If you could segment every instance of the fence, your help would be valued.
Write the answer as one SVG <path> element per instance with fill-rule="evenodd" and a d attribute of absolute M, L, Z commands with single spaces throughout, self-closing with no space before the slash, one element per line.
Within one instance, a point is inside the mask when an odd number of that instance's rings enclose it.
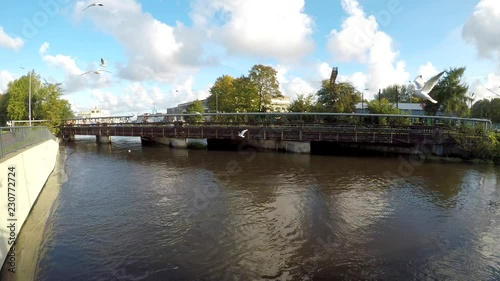
<path fill-rule="evenodd" d="M 56 140 L 56 137 L 51 133 L 47 127 L 35 126 L 37 127 L 0 127 L 0 158 L 2 158 L 8 154 L 24 148 L 31 145 L 52 139 L 52 140 Z"/>

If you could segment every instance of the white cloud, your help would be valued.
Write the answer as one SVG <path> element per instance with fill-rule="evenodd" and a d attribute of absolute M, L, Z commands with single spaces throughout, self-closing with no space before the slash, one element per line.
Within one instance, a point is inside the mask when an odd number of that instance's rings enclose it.
<path fill-rule="evenodd" d="M 72 93 L 89 88 L 100 88 L 107 87 L 111 86 L 112 81 L 111 78 L 111 74 L 104 72 L 99 75 L 91 73 L 84 75 L 80 75 L 91 69 L 81 70 L 77 65 L 75 61 L 72 57 L 60 54 L 54 55 L 56 56 L 46 54 L 42 56 L 43 61 L 52 66 L 57 68 L 63 71 L 65 77 L 64 81 L 63 86 L 65 93 Z"/>
<path fill-rule="evenodd" d="M 472 82 L 469 91 L 469 96 L 474 92 L 474 97 L 476 101 L 481 99 L 490 98 L 499 98 L 500 92 L 500 75 L 493 73 L 489 73 L 486 78 L 486 81 L 482 81 L 476 78 L 476 81 Z M 493 91 L 494 93 L 490 92 Z M 493 94 L 496 93 L 497 95 Z"/>
<path fill-rule="evenodd" d="M 49 47 L 49 43 L 47 42 L 45 42 L 40 46 L 39 50 L 39 54 L 44 55 L 47 51 Z"/>
<path fill-rule="evenodd" d="M 3 27 L 0 26 L 0 46 L 3 47 L 15 50 L 17 50 L 24 46 L 24 41 L 19 37 L 14 38 L 10 36 L 4 31 Z"/>
<path fill-rule="evenodd" d="M 431 62 L 427 62 L 426 64 L 422 65 L 419 67 L 419 71 L 417 75 L 422 75 L 423 80 L 426 81 L 430 78 L 435 75 L 439 72 L 434 66 Z M 416 79 L 416 76 L 415 77 Z"/>
<path fill-rule="evenodd" d="M 74 10 L 74 15 L 77 20 L 88 18 L 95 24 L 98 29 L 113 36 L 123 47 L 128 60 L 125 64 L 117 63 L 120 77 L 136 81 L 151 80 L 172 82 L 179 78 L 188 76 L 197 70 L 199 64 L 204 63 L 200 58 L 203 54 L 202 43 L 204 36 L 200 33 L 186 27 L 179 22 L 173 27 L 159 21 L 150 14 L 143 12 L 140 4 L 135 0 L 111 0 L 106 2 L 105 7 L 93 9 L 91 13 L 81 10 L 91 2 L 89 1 L 77 1 Z"/>
<path fill-rule="evenodd" d="M 500 25 L 500 2 L 497 0 L 480 0 L 478 4 L 477 4 L 473 13 L 469 18 L 463 27 L 462 34 L 463 38 L 466 42 L 471 43 L 478 49 L 479 55 L 483 57 L 492 58 L 500 60 L 500 29 L 498 28 Z"/>
<path fill-rule="evenodd" d="M 304 0 L 276 0 L 272 1 L 264 0 L 197 0 L 193 6 L 191 17 L 195 25 L 207 31 L 210 38 L 222 43 L 229 53 L 233 54 L 275 58 L 279 60 L 289 60 L 304 56 L 314 49 L 314 43 L 311 37 L 313 24 L 313 20 L 304 12 Z"/>
<path fill-rule="evenodd" d="M 5 70 L 1 70 L 3 71 L 0 71 L 0 94 L 5 92 L 7 89 L 8 83 L 14 80 L 14 76 L 9 72 Z"/>
<path fill-rule="evenodd" d="M 375 92 L 392 84 L 399 84 L 408 81 L 409 73 L 405 70 L 406 66 L 405 62 L 401 60 L 397 60 L 399 52 L 394 50 L 392 38 L 384 32 L 379 30 L 379 26 L 375 17 L 366 15 L 357 0 L 342 0 L 342 7 L 349 16 L 344 20 L 340 31 L 334 30 L 331 31 L 328 43 L 328 48 L 336 61 L 353 62 L 357 62 L 366 64 L 367 70 L 366 78 L 360 73 L 352 75 L 353 83 L 359 89 L 370 88 L 371 92 Z M 360 84 L 365 81 L 364 85 Z"/>

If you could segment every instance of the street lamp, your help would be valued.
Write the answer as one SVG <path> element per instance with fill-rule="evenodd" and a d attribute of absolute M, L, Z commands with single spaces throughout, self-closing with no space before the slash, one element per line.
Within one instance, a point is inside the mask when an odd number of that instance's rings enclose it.
<path fill-rule="evenodd" d="M 28 112 L 29 116 L 29 126 L 31 126 L 32 125 L 31 120 L 32 119 L 31 116 L 31 85 L 32 75 L 32 71 L 29 71 L 29 108 Z M 24 67 L 20 67 L 21 69 L 25 69 Z"/>

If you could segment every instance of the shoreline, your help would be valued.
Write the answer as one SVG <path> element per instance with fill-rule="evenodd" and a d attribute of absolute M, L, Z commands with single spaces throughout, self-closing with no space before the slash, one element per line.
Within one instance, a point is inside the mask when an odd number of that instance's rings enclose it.
<path fill-rule="evenodd" d="M 67 158 L 64 146 L 60 146 L 55 166 L 32 208 L 15 242 L 16 265 L 16 269 L 15 273 L 8 271 L 8 267 L 4 264 L 0 273 L 0 280 L 10 281 L 21 280 L 35 280 L 38 269 L 39 260 L 43 253 L 45 246 L 50 238 L 51 225 L 48 223 L 50 218 L 57 206 L 57 201 L 61 187 L 67 180 L 67 176 L 65 172 L 65 167 Z"/>

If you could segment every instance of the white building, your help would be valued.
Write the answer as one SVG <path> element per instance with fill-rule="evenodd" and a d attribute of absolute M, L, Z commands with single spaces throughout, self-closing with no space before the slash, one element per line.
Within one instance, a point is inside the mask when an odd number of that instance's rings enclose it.
<path fill-rule="evenodd" d="M 400 111 L 401 114 L 418 115 L 425 115 L 425 112 L 423 108 L 420 103 L 398 103 L 397 107 Z M 363 103 L 358 103 L 355 105 L 356 109 L 355 113 L 369 113 L 367 103 L 365 102 Z M 396 103 L 394 105 L 396 108 Z"/>
<path fill-rule="evenodd" d="M 271 100 L 271 102 L 269 112 L 287 112 L 291 103 L 290 100 L 291 99 L 287 96 L 283 96 L 282 98 L 274 99 Z"/>
<path fill-rule="evenodd" d="M 110 114 L 109 110 L 106 110 L 102 109 L 95 107 L 97 108 L 92 109 L 88 111 L 80 111 L 76 116 L 76 118 L 92 118 L 109 117 L 110 115 Z"/>

